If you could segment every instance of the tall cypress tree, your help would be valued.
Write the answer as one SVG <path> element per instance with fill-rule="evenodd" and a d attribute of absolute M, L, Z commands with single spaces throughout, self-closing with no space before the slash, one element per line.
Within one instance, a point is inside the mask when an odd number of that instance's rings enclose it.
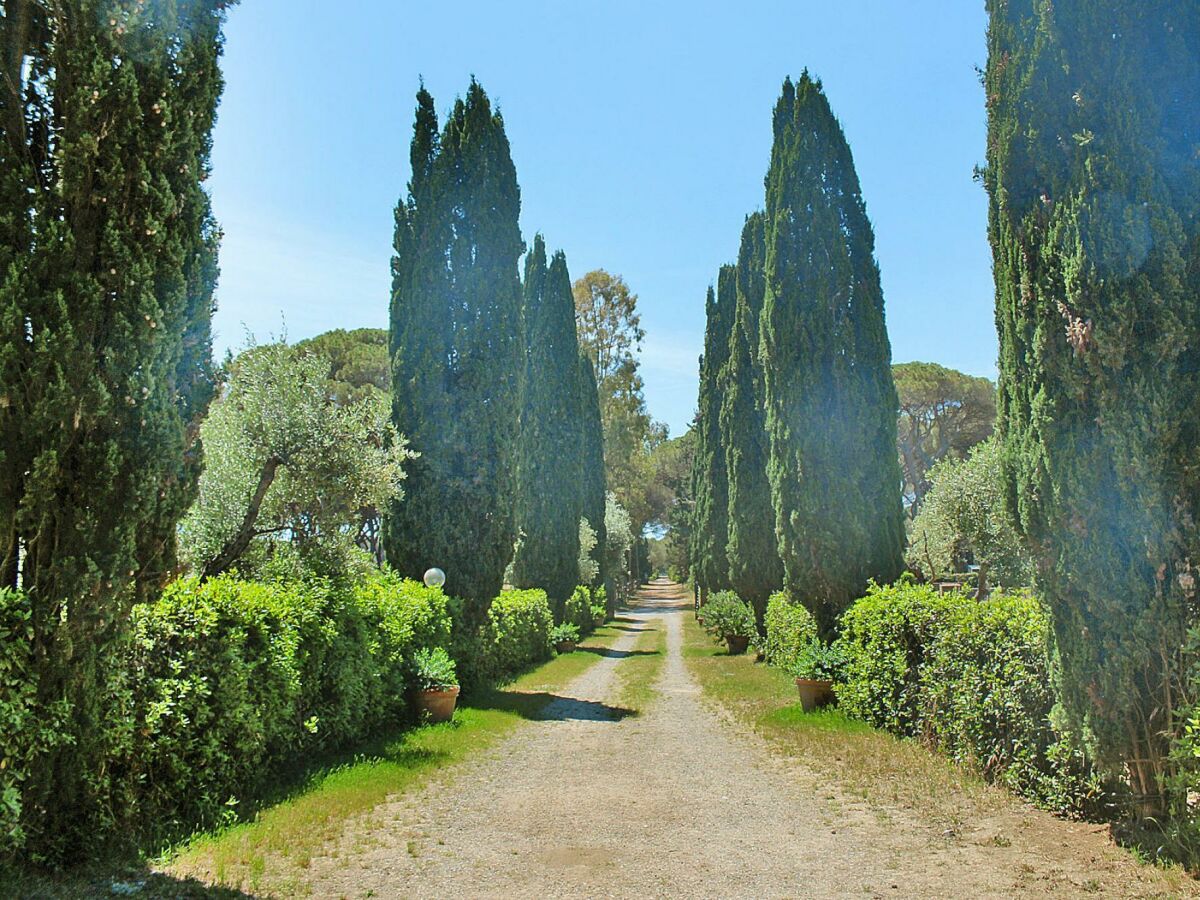
<path fill-rule="evenodd" d="M 1008 490 L 1022 530 L 1038 561 L 1038 584 L 1050 608 L 1062 662 L 1066 705 L 1095 734 L 1098 755 L 1118 772 L 1128 771 L 1141 813 L 1164 813 L 1161 783 L 1181 689 L 1182 648 L 1200 583 L 1200 475 L 1195 456 L 1200 424 L 1200 227 L 1200 6 L 1184 0 L 1078 0 L 1070 4 L 991 2 L 986 88 L 989 108 L 988 184 L 1000 351 L 998 425 L 1007 449 Z M 1186 797 L 1177 797 L 1176 813 L 1185 811 Z"/>
<path fill-rule="evenodd" d="M 556 604 L 566 600 L 579 580 L 579 522 L 583 508 L 583 445 L 578 338 L 576 332 L 574 300 L 565 255 L 558 251 L 548 266 L 544 241 L 538 234 L 526 259 L 523 298 L 523 317 L 526 339 L 526 375 L 524 379 L 518 457 L 518 525 L 521 535 L 513 567 L 514 583 L 519 587 L 542 587 Z"/>
<path fill-rule="evenodd" d="M 719 272 L 717 293 L 710 286 L 706 296 L 706 328 L 704 350 L 700 363 L 700 391 L 697 421 L 697 440 L 693 468 L 693 490 L 694 502 L 690 552 L 692 573 L 698 586 L 705 592 L 726 589 L 729 584 L 729 568 L 726 552 L 728 540 L 728 492 L 724 449 L 719 418 L 721 399 L 718 377 L 728 357 L 736 294 L 736 268 L 724 265 Z"/>
<path fill-rule="evenodd" d="M 218 235 L 202 183 L 209 173 L 210 135 L 222 83 L 218 65 L 225 2 L 197 0 L 121 6 L 102 12 L 94 2 L 41 3 L 9 0 L 0 19 L 0 585 L 21 588 L 30 596 L 39 703 L 48 722 L 59 716 L 67 739 L 39 760 L 24 793 L 24 819 L 34 850 L 53 856 L 88 838 L 89 824 L 106 800 L 91 795 L 88 783 L 99 784 L 102 681 L 111 644 L 122 636 L 130 604 L 155 592 L 175 565 L 175 527 L 193 499 L 201 460 L 197 429 L 213 391 L 210 330 Z"/>
<path fill-rule="evenodd" d="M 479 619 L 501 587 L 515 537 L 513 502 L 521 354 L 519 261 L 523 246 L 518 223 L 520 195 L 503 121 L 478 82 L 472 81 L 465 99 L 459 99 L 439 137 L 431 96 L 420 89 L 412 147 L 412 176 L 407 200 L 397 205 L 391 324 L 395 424 L 421 455 L 410 468 L 403 501 L 393 505 L 384 527 L 388 560 L 403 574 L 419 578 L 430 565 L 445 569 L 448 592 L 467 599 L 467 616 Z"/>
<path fill-rule="evenodd" d="M 719 415 L 728 484 L 728 537 L 727 552 L 730 587 L 752 604 L 761 622 L 769 595 L 783 585 L 783 570 L 775 534 L 775 521 L 767 472 L 769 445 L 765 422 L 763 374 L 759 359 L 759 323 L 765 292 L 764 272 L 765 256 L 763 214 L 754 212 L 744 224 L 736 273 L 736 303 L 731 331 L 729 357 L 719 379 L 723 391 Z"/>
<path fill-rule="evenodd" d="M 595 585 L 605 585 L 607 576 L 605 554 L 607 535 L 605 516 L 607 492 L 602 415 L 595 372 L 589 354 L 581 349 L 578 360 L 577 388 L 581 430 L 581 488 L 582 494 L 581 517 L 586 519 L 596 535 L 596 544 L 591 557 L 599 564 Z"/>
<path fill-rule="evenodd" d="M 786 587 L 791 595 L 809 604 L 823 634 L 832 634 L 841 611 L 865 589 L 868 579 L 891 581 L 902 571 L 904 539 L 898 463 L 895 450 L 897 406 L 872 229 L 867 217 L 849 147 L 819 84 L 805 72 L 796 86 L 786 80 L 774 116 L 774 145 L 766 183 L 765 294 L 760 330 L 770 450 L 769 470 Z"/>

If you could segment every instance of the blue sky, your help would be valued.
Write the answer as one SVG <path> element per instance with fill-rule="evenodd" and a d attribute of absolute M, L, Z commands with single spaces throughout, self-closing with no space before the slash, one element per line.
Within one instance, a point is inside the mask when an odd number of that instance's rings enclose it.
<path fill-rule="evenodd" d="M 646 333 L 643 366 L 649 410 L 680 435 L 693 415 L 704 324 L 703 297 L 720 264 L 734 260 L 744 215 L 761 206 L 770 146 L 770 113 L 784 76 L 808 69 L 821 79 L 852 147 L 876 238 L 894 359 L 931 361 L 994 378 L 996 353 L 985 195 L 971 174 L 985 154 L 985 113 L 975 67 L 985 63 L 983 3 L 958 0 L 792 0 L 788 2 L 633 2 L 629 0 L 419 3 L 378 0 L 248 0 L 230 13 L 224 66 L 227 84 L 214 137 L 212 200 L 225 235 L 215 328 L 218 350 L 283 332 L 294 341 L 334 327 L 386 326 L 393 207 L 405 188 L 415 90 L 422 75 L 443 114 L 474 74 L 503 111 L 522 190 L 522 227 L 528 243 L 541 230 L 550 247 L 565 249 L 573 277 L 598 267 L 622 274 L 638 294 Z"/>

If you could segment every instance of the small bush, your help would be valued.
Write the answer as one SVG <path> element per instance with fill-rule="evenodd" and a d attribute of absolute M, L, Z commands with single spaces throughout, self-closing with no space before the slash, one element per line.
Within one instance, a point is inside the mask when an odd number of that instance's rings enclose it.
<path fill-rule="evenodd" d="M 716 592 L 701 609 L 705 629 L 718 644 L 730 636 L 751 638 L 757 635 L 754 613 L 749 603 L 742 601 L 734 591 Z"/>
<path fill-rule="evenodd" d="M 458 686 L 455 663 L 443 647 L 419 648 L 414 655 L 412 666 L 412 684 L 417 690 L 442 691 Z"/>
<path fill-rule="evenodd" d="M 587 586 L 581 585 L 576 587 L 573 593 L 567 600 L 564 607 L 563 622 L 574 626 L 582 633 L 590 633 L 593 629 L 592 599 L 591 592 Z"/>
<path fill-rule="evenodd" d="M 556 645 L 561 643 L 568 642 L 575 643 L 579 641 L 580 637 L 580 632 L 578 627 L 570 623 L 563 623 L 556 626 L 552 629 L 550 638 L 552 643 Z"/>
<path fill-rule="evenodd" d="M 846 659 L 844 679 L 836 688 L 840 708 L 848 714 L 881 728 L 906 736 L 917 735 L 922 713 L 922 673 L 936 633 L 962 595 L 940 595 L 930 586 L 897 584 L 884 587 L 875 585 L 843 615 L 838 645 Z"/>
<path fill-rule="evenodd" d="M 765 662 L 789 671 L 794 668 L 798 655 L 818 637 L 815 622 L 806 608 L 790 601 L 783 591 L 771 595 L 768 601 L 765 617 L 766 637 L 760 644 Z"/>
<path fill-rule="evenodd" d="M 845 658 L 840 646 L 826 644 L 814 637 L 810 642 L 802 647 L 793 659 L 789 671 L 795 678 L 834 682 L 839 681 L 843 676 L 845 665 Z"/>
<path fill-rule="evenodd" d="M 488 614 L 489 620 L 484 646 L 488 657 L 487 669 L 493 678 L 501 679 L 510 677 L 534 664 L 549 659 L 552 655 L 551 629 L 555 626 L 546 593 L 540 589 L 503 591 L 492 603 Z"/>

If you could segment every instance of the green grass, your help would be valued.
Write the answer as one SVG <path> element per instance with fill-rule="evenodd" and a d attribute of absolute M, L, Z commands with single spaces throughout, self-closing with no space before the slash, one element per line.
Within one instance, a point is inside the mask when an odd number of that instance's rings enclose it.
<path fill-rule="evenodd" d="M 632 648 L 616 669 L 618 684 L 615 701 L 618 706 L 643 713 L 657 695 L 654 689 L 666 657 L 666 632 L 661 618 L 646 621 Z"/>

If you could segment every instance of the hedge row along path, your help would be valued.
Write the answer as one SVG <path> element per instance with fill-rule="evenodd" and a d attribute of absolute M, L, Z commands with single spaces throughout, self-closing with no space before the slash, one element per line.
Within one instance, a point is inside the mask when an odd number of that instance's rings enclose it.
<path fill-rule="evenodd" d="M 626 633 L 601 660 L 509 739 L 429 788 L 388 801 L 361 820 L 350 822 L 338 843 L 312 862 L 306 879 L 319 897 L 551 897 L 564 896 L 947 897 L 1075 896 L 1166 896 L 1156 872 L 1114 848 L 1098 826 L 1064 822 L 1011 801 L 1026 827 L 1005 846 L 995 843 L 992 823 L 976 822 L 951 839 L 921 828 L 909 810 L 881 816 L 879 806 L 848 797 L 796 761 L 782 758 L 707 703 L 683 659 L 683 628 L 691 603 L 680 586 L 659 582 L 639 594 L 641 606 L 622 620 Z M 617 707 L 618 669 L 629 659 L 641 630 L 655 618 L 667 629 L 667 657 L 650 702 L 639 715 Z"/>

